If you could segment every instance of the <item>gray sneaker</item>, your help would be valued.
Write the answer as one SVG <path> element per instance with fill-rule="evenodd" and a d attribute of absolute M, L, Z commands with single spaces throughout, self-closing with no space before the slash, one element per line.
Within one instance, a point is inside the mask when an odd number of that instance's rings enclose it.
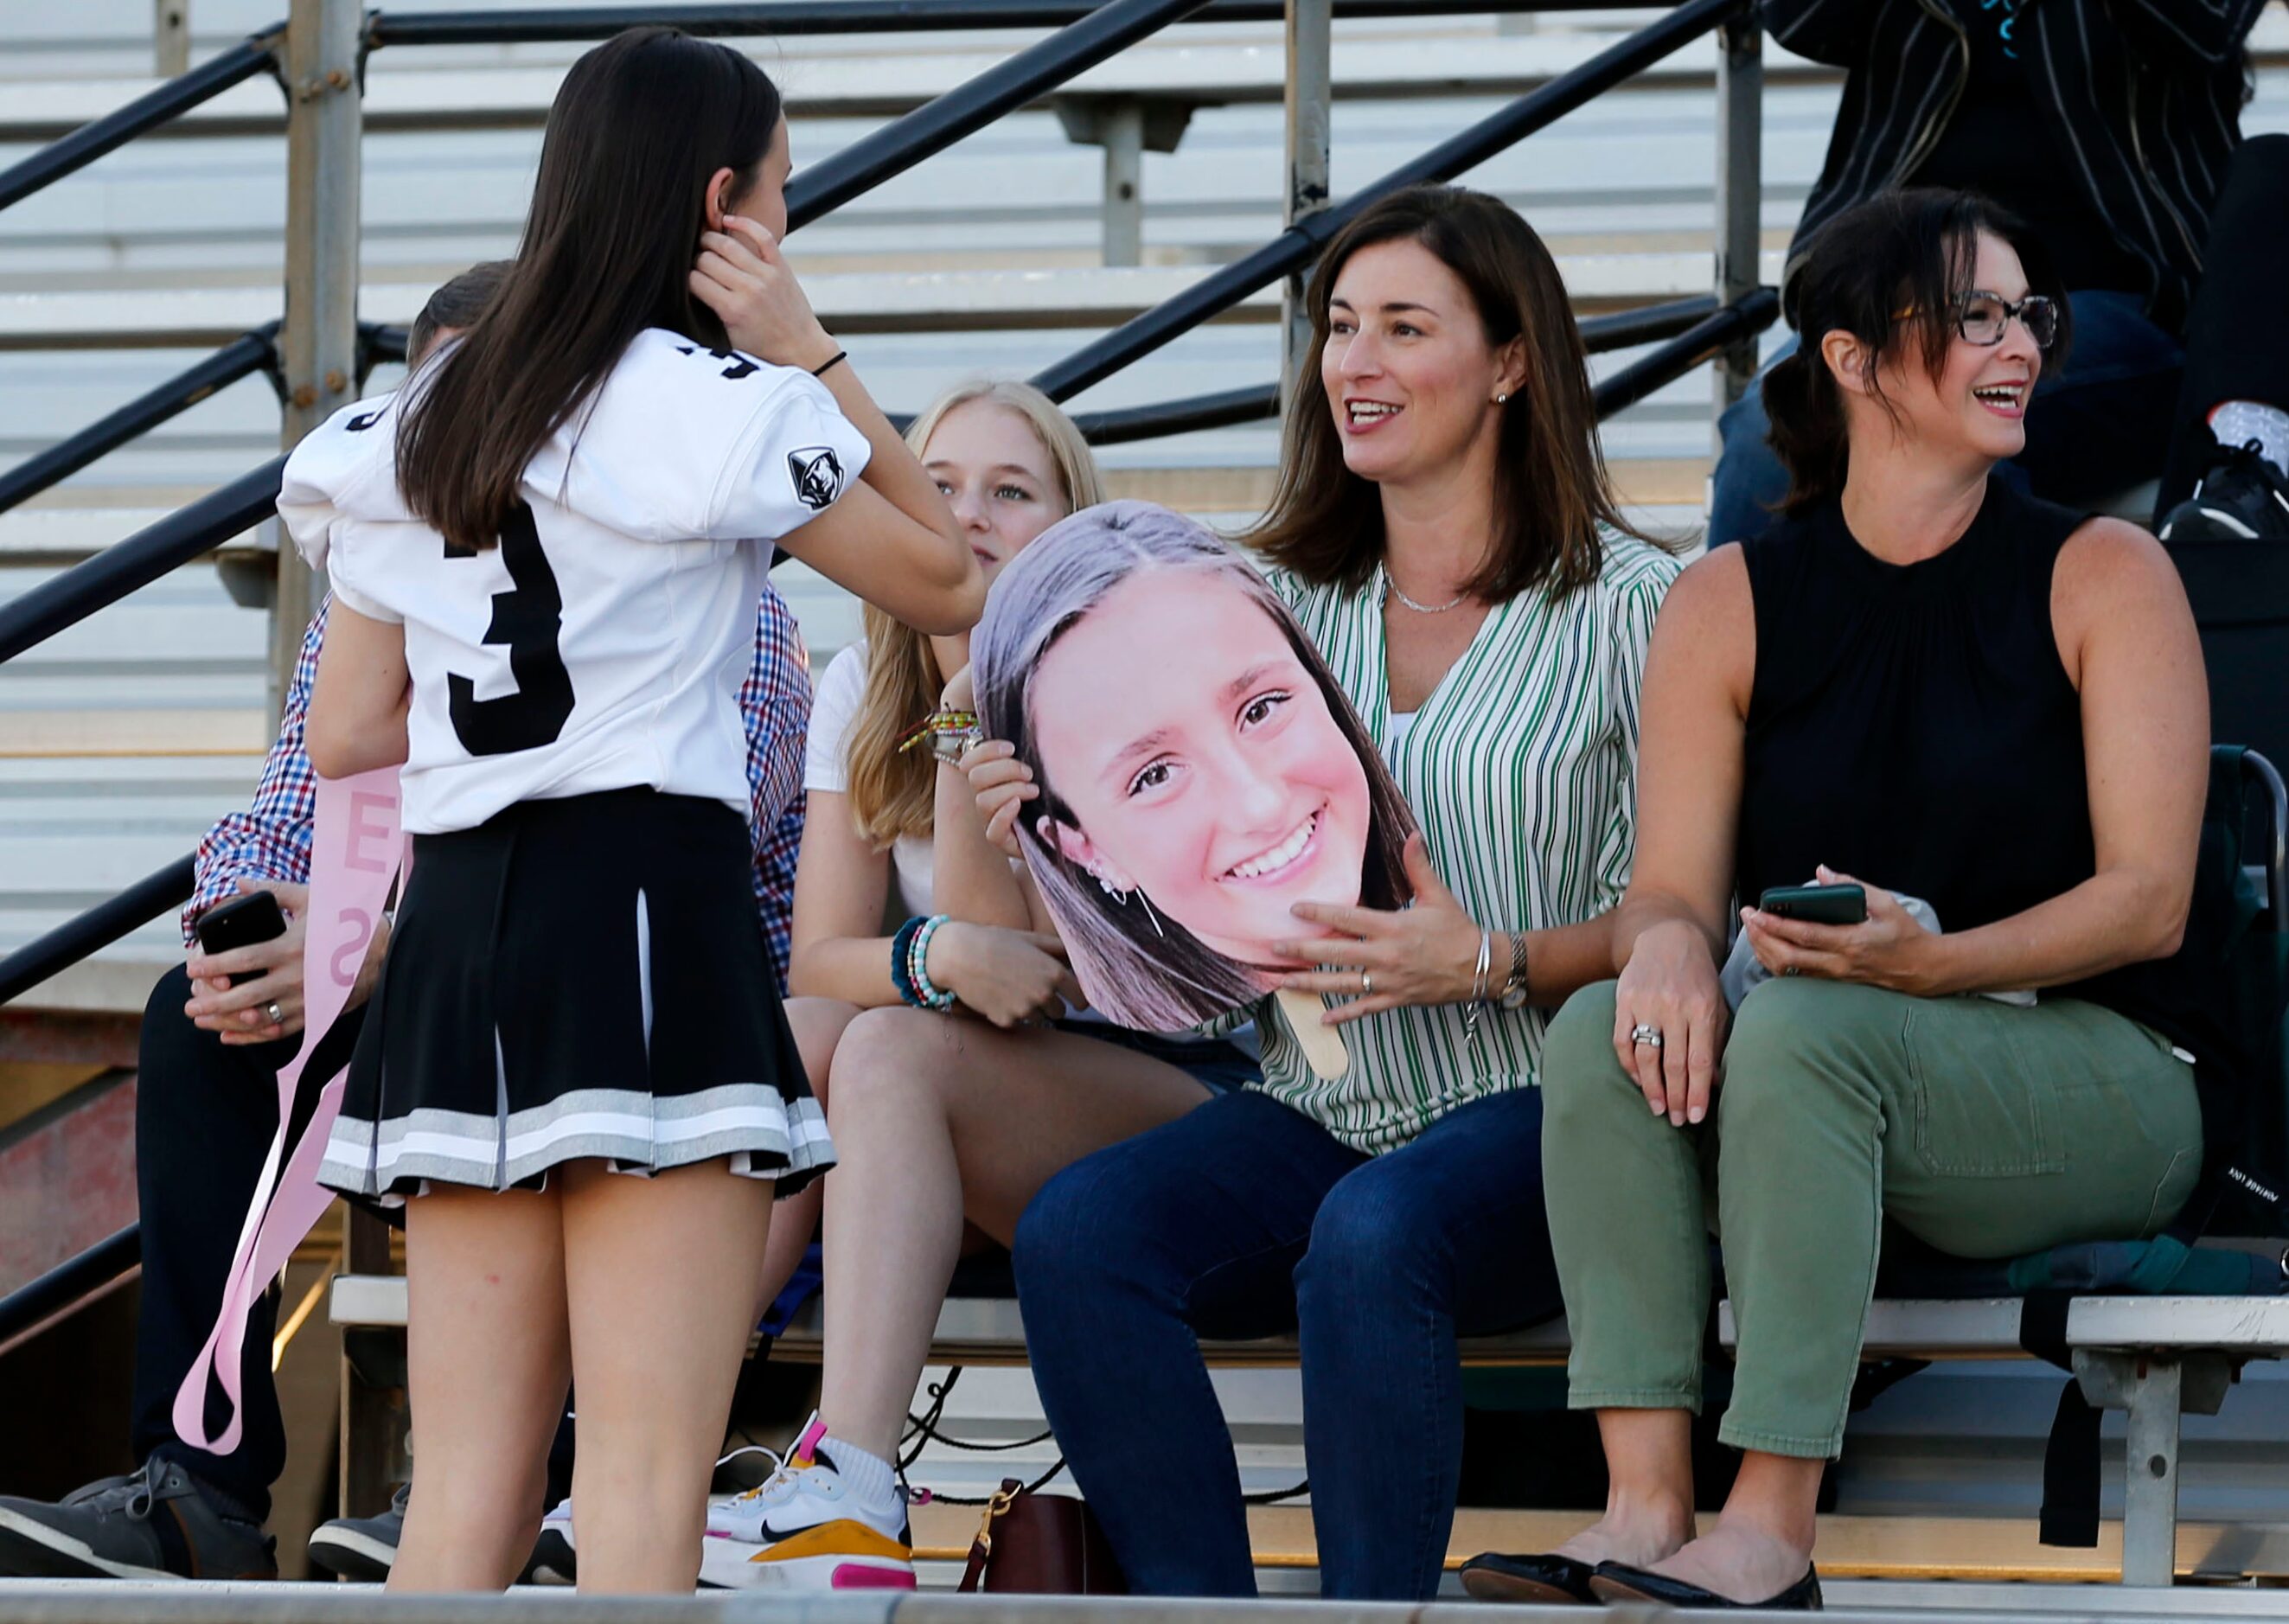
<path fill-rule="evenodd" d="M 156 1458 L 133 1475 L 104 1479 L 77 1490 L 59 1504 L 0 1496 L 0 1574 L 18 1577 L 234 1580 L 268 1580 L 276 1578 L 275 1543 L 257 1524 L 227 1513 L 180 1466 Z"/>
<path fill-rule="evenodd" d="M 388 1579 L 401 1541 L 411 1484 L 399 1485 L 386 1512 L 369 1518 L 339 1518 L 323 1524 L 311 1535 L 307 1549 L 312 1564 L 347 1581 L 379 1583 Z M 568 1584 L 574 1582 L 569 1526 L 569 1501 L 551 1515 L 565 1524 L 561 1532 L 546 1524 L 519 1583 Z"/>
<path fill-rule="evenodd" d="M 383 1582 L 389 1577 L 402 1535 L 410 1488 L 410 1483 L 399 1485 L 386 1512 L 366 1518 L 338 1518 L 322 1524 L 310 1537 L 307 1551 L 312 1564 L 343 1580 L 357 1582 Z"/>

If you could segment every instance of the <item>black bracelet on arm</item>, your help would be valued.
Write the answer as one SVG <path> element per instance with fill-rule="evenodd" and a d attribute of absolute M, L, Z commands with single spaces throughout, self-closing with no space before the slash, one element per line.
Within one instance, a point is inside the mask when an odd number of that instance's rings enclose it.
<path fill-rule="evenodd" d="M 833 355 L 811 370 L 811 375 L 816 378 L 819 377 L 837 364 L 848 360 L 847 351 L 838 349 Z"/>

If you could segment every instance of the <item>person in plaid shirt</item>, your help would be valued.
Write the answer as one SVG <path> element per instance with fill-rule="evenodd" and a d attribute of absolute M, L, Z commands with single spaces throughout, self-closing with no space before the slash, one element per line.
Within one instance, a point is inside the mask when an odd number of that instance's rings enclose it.
<path fill-rule="evenodd" d="M 250 1316 L 241 1357 L 243 1441 L 227 1456 L 195 1450 L 177 1437 L 171 1411 L 178 1388 L 212 1327 L 243 1221 L 276 1129 L 275 1076 L 302 1041 L 302 931 L 316 792 L 303 729 L 328 611 L 323 603 L 305 635 L 280 723 L 248 809 L 224 816 L 200 842 L 194 893 L 181 915 L 187 960 L 162 978 L 148 1001 L 140 1039 L 136 1148 L 144 1262 L 132 1438 L 138 1471 L 88 1485 L 58 1504 L 0 1497 L 0 1575 L 229 1579 L 275 1577 L 275 1542 L 263 1532 L 272 1486 L 284 1467 L 285 1442 L 270 1361 L 275 1304 L 266 1300 Z M 754 659 L 739 697 L 746 729 L 754 898 L 782 993 L 788 961 L 794 874 L 805 811 L 802 778 L 811 698 L 807 653 L 792 611 L 768 584 L 760 600 Z M 209 958 L 195 947 L 197 918 L 219 904 L 253 890 L 273 891 L 290 916 L 285 935 Z M 416 359 L 483 308 L 503 267 L 478 266 L 437 290 L 413 328 L 408 350 Z M 323 1079 L 347 1064 L 363 1013 L 354 1006 L 321 1044 L 308 1071 Z M 358 1001 L 380 966 L 386 929 L 370 951 Z"/>
<path fill-rule="evenodd" d="M 182 912 L 182 926 L 194 995 L 184 1007 L 196 1025 L 236 1047 L 299 1035 L 302 995 L 299 912 L 307 898 L 315 781 L 301 738 L 326 617 L 323 604 L 306 632 L 283 709 L 279 738 L 269 752 L 248 810 L 228 814 L 207 832 L 198 849 L 195 890 Z M 806 654 L 794 617 L 774 587 L 766 586 L 759 613 L 754 656 L 739 698 L 746 724 L 751 830 L 756 841 L 752 885 L 773 965 L 784 991 L 789 956 L 794 876 L 805 814 L 801 776 L 811 696 Z M 220 903 L 258 889 L 273 891 L 293 919 L 285 937 L 208 959 L 195 950 L 198 917 Z M 368 958 L 360 991 L 369 989 L 387 941 L 386 924 Z M 266 1019 L 274 1001 L 283 1021 Z M 217 978 L 244 976 L 233 986 Z"/>

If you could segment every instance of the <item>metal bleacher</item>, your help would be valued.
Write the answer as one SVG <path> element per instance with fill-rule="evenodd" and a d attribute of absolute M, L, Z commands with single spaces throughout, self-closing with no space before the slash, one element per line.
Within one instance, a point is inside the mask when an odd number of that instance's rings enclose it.
<path fill-rule="evenodd" d="M 1196 106 L 1176 151 L 1144 155 L 1141 265 L 1104 266 L 1103 151 L 1070 142 L 1050 107 L 1016 114 L 805 229 L 790 251 L 819 309 L 854 345 L 880 399 L 907 410 L 964 372 L 1036 370 L 1083 338 L 1152 306 L 1280 226 L 1281 36 L 1276 23 L 1169 28 L 1075 81 L 1073 96 L 1184 96 Z M 260 608 L 236 604 L 212 567 L 191 568 L 0 668 L 0 954 L 180 851 L 249 788 L 264 743 L 267 644 Z M 279 313 L 283 161 L 276 87 L 252 81 L 0 216 L 0 467 Z M 578 45 L 517 44 L 376 52 L 368 67 L 361 317 L 401 323 L 443 276 L 514 243 L 546 100 Z M 1701 40 L 1619 96 L 1602 98 L 1472 175 L 1524 206 L 1549 237 L 1585 311 L 1708 290 L 1711 44 Z M 1336 25 L 1337 194 L 1608 44 L 1650 10 L 1521 18 L 1362 19 Z M 271 453 L 277 410 L 266 381 L 251 377 L 0 519 L 0 601 L 28 588 Z M 756 46 L 789 87 L 800 163 L 827 154 L 1034 36 L 1002 32 L 819 36 Z M 150 87 L 148 20 L 138 5 L 7 12 L 0 55 L 0 163 Z M 1261 422 L 1107 450 L 1114 487 L 1230 521 L 1262 503 L 1277 450 L 1273 426 Z M 1696 374 L 1623 414 L 1608 433 L 1624 495 L 1655 524 L 1680 533 L 1696 525 L 1707 453 L 1708 383 Z M 1280 362 L 1276 290 L 1086 393 L 1081 404 L 1118 406 L 1272 379 Z M 1774 60 L 1766 244 L 1777 250 L 1816 162 L 1835 90 Z M 132 1010 L 177 943 L 158 920 L 59 980 L 52 1001 Z M 782 570 L 816 656 L 825 659 L 856 631 L 847 600 Z M 200 0 L 191 12 L 201 52 L 271 20 L 276 0 Z M 271 545 L 257 531 L 226 552 Z"/>
<path fill-rule="evenodd" d="M 949 381 L 978 370 L 1027 375 L 1192 286 L 1281 229 L 1285 36 L 1274 4 L 1261 20 L 1169 27 L 805 227 L 788 255 L 887 407 L 912 411 Z M 2088 1302 L 2071 1339 L 2094 1359 L 2195 1371 L 2133 1419 L 2120 1453 L 2170 1467 L 2128 1489 L 2149 1511 L 2129 1548 L 2035 1553 L 2021 1525 L 2041 1442 L 2022 1418 L 2056 1397 L 2058 1373 L 2016 1362 L 2016 1304 L 1881 1304 L 1871 1351 L 1947 1359 L 1939 1423 L 1878 1408 L 1840 1475 L 1853 1516 L 1823 1531 L 1822 1568 L 1875 1585 L 1933 1575 L 2063 1579 L 2203 1572 L 2289 1576 L 2289 1542 L 2248 1511 L 2278 1513 L 2289 1385 L 2252 1364 L 2233 1437 L 2190 1421 L 2185 1448 L 2203 1469 L 2177 1524 L 2179 1427 L 2231 1367 L 2289 1353 L 2289 1321 L 2274 1303 L 2203 1332 L 2197 1306 L 2145 1301 L 2130 1325 Z M 243 802 L 272 729 L 274 537 L 256 529 L 0 665 L 0 959 L 180 856 L 215 816 Z M 251 80 L 0 215 L 0 473 L 281 313 L 288 169 L 278 86 Z M 582 43 L 442 44 L 374 52 L 364 82 L 358 318 L 401 325 L 443 276 L 514 247 L 547 100 Z M 1718 227 L 1716 44 L 1704 37 L 1461 177 L 1515 203 L 1548 239 L 1584 315 L 1710 292 Z M 1568 6 L 1545 13 L 1340 16 L 1334 24 L 1331 194 L 1339 199 L 1671 10 Z M 258 373 L 0 516 L 0 609 L 275 454 L 280 401 Z M 799 165 L 814 164 L 998 63 L 1045 30 L 1016 28 L 748 41 L 788 89 Z M 36 5 L 0 3 L 0 167 L 154 89 L 150 8 L 139 0 Z M 1699 529 L 1713 386 L 1706 365 L 1658 386 L 1606 422 L 1605 441 L 1626 506 L 1650 529 L 1683 538 Z M 1250 421 L 1105 447 L 1113 488 L 1236 524 L 1263 504 L 1278 447 L 1272 423 Z M 1270 383 L 1282 365 L 1282 306 L 1274 286 L 1076 395 L 1077 410 L 1116 409 Z M 1756 278 L 1767 283 L 1820 161 L 1838 97 L 1834 76 L 1765 48 Z M 1012 1303 L 977 1298 L 948 1303 L 937 1357 L 977 1367 L 952 1418 L 971 1437 L 1022 1440 L 1039 1427 Z M 1291 1344 L 1220 1347 L 1218 1376 L 1251 1490 L 1300 1477 Z M 180 945 L 165 912 L 8 1006 L 129 1016 Z M 2261 23 L 2248 131 L 2289 131 L 2289 11 L 2273 6 Z M 856 632 L 855 606 L 797 568 L 778 572 L 821 663 Z M 193 63 L 274 22 L 289 0 L 191 0 Z M 404 1282 L 356 1274 L 338 1282 L 329 1318 L 355 1330 L 403 1325 Z M 1259 1511 L 1256 1543 L 1269 1571 L 1309 1568 L 1308 1510 Z M 1545 1543 L 1548 1514 L 1465 1513 L 1456 1549 Z M 1562 1355 L 1563 1335 L 1545 1330 L 1472 1349 L 1483 1370 L 1528 1371 Z M 946 1512 L 917 1521 L 923 1544 L 955 1548 L 967 1532 Z M 1608 381 L 1647 354 L 1642 346 L 1593 356 L 1593 377 Z M 482 15 L 505 0 L 425 0 L 427 16 Z M 1135 175 L 1142 204 L 1108 206 L 1108 181 Z M 799 1327 L 781 1353 L 816 1357 L 816 1328 Z M 990 1456 L 1039 1469 L 1054 1451 Z"/>
<path fill-rule="evenodd" d="M 1190 109 L 1176 150 L 1144 154 L 1141 265 L 1105 266 L 1104 152 L 1069 141 L 1053 107 L 1017 113 L 806 228 L 791 251 L 823 314 L 853 338 L 879 396 L 908 410 L 965 371 L 1036 370 L 1076 340 L 1148 308 L 1279 226 L 1282 40 L 1277 21 L 1168 28 L 1077 78 L 1053 100 L 1134 100 Z M 248 789 L 266 734 L 267 640 L 259 608 L 237 604 L 213 568 L 185 569 L 0 669 L 0 954 L 20 945 L 187 846 Z M 68 181 L 0 213 L 0 467 L 279 312 L 284 158 L 275 86 L 248 82 Z M 367 69 L 362 317 L 402 322 L 443 275 L 514 243 L 546 102 L 578 44 L 445 45 L 374 53 Z M 1704 38 L 1469 175 L 1517 203 L 1549 239 L 1585 312 L 1706 291 L 1710 280 L 1713 44 Z M 1656 12 L 1653 8 L 1543 15 L 1349 19 L 1336 25 L 1334 191 L 1383 172 L 1436 136 L 1573 66 Z M 27 589 L 269 454 L 276 410 L 265 380 L 251 377 L 0 519 L 0 601 Z M 149 18 L 139 4 L 12 9 L 0 17 L 0 163 L 151 87 Z M 1031 35 L 1001 31 L 798 37 L 757 47 L 788 84 L 802 161 L 822 155 L 971 75 Z M 1707 466 L 1709 386 L 1699 373 L 1667 386 L 1609 423 L 1606 439 L 1623 497 L 1639 518 L 1673 536 L 1696 529 Z M 1107 450 L 1114 488 L 1232 521 L 1262 503 L 1277 450 L 1273 426 L 1258 422 Z M 1118 406 L 1270 378 L 1277 370 L 1279 300 L 1263 293 L 1081 396 L 1081 405 Z M 1767 52 L 1761 219 L 1767 283 L 1822 153 L 1837 91 L 1830 75 Z M 157 920 L 60 980 L 51 1001 L 129 1011 L 176 947 L 171 927 Z M 2247 127 L 2289 129 L 2289 15 L 2276 9 L 2261 26 L 2259 92 Z M 849 601 L 793 570 L 782 572 L 816 656 L 829 657 L 856 629 Z M 191 13 L 198 54 L 269 21 L 277 0 L 199 0 Z M 1596 359 L 1600 376 L 1635 358 L 1626 350 Z M 227 551 L 271 545 L 257 531 Z"/>

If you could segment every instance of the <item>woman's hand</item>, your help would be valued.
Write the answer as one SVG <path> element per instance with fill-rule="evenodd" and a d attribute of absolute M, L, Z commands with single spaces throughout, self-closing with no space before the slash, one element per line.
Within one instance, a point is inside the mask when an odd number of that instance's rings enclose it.
<path fill-rule="evenodd" d="M 301 1031 L 305 1020 L 304 955 L 308 888 L 281 881 L 237 881 L 241 896 L 267 890 L 278 899 L 285 914 L 285 930 L 278 936 L 211 956 L 194 946 L 187 955 L 186 967 L 194 992 L 184 1009 L 199 1029 L 219 1034 L 225 1046 L 243 1047 L 275 1041 Z M 275 1023 L 268 1020 L 268 1007 L 275 1003 L 283 1018 Z"/>
<path fill-rule="evenodd" d="M 774 364 L 812 370 L 833 356 L 838 346 L 818 322 L 795 276 L 785 263 L 776 240 L 764 227 L 741 217 L 726 216 L 724 232 L 702 232 L 698 256 L 689 279 L 690 291 L 721 318 L 734 347 Z"/>
<path fill-rule="evenodd" d="M 932 983 L 954 993 L 961 1005 L 1004 1029 L 1059 1016 L 1067 1003 L 1078 1006 L 1086 1000 L 1065 960 L 1064 945 L 1057 936 L 948 920 L 933 934 L 926 971 Z"/>
<path fill-rule="evenodd" d="M 1477 989 L 1476 961 L 1482 932 L 1433 870 L 1421 833 L 1408 836 L 1403 860 L 1415 900 L 1410 907 L 1397 912 L 1303 902 L 1291 910 L 1297 917 L 1344 933 L 1336 936 L 1291 939 L 1272 943 L 1274 952 L 1303 964 L 1341 967 L 1299 971 L 1277 977 L 1275 987 L 1351 1000 L 1325 1014 L 1323 1023 L 1333 1027 L 1400 1007 L 1444 1004 L 1467 1001 Z"/>
<path fill-rule="evenodd" d="M 1616 986 L 1614 1047 L 1624 1071 L 1635 1080 L 1655 1114 L 1666 1114 L 1673 1126 L 1701 1123 L 1706 1116 L 1713 1095 L 1728 1012 L 1706 935 L 1684 920 L 1669 920 L 1648 927 L 1638 935 Z M 1647 1028 L 1659 1041 L 1638 1042 L 1639 1029 Z"/>
<path fill-rule="evenodd" d="M 974 709 L 974 684 L 971 667 L 965 665 L 948 681 L 942 691 L 940 701 L 941 709 L 967 711 Z"/>
<path fill-rule="evenodd" d="M 1817 872 L 1820 884 L 1859 884 L 1866 894 L 1868 918 L 1861 925 L 1841 926 L 1787 919 L 1749 907 L 1741 911 L 1744 931 L 1759 962 L 1775 975 L 1801 975 L 1862 983 L 1917 995 L 1928 995 L 1935 990 L 1939 935 L 1925 928 L 1902 907 L 1891 893 L 1821 866 Z"/>
<path fill-rule="evenodd" d="M 1015 825 L 1026 803 L 1038 798 L 1040 792 L 1030 768 L 1015 759 L 1015 746 L 1007 741 L 980 738 L 964 752 L 958 765 L 970 782 L 987 840 L 1015 860 L 1023 856 Z"/>

